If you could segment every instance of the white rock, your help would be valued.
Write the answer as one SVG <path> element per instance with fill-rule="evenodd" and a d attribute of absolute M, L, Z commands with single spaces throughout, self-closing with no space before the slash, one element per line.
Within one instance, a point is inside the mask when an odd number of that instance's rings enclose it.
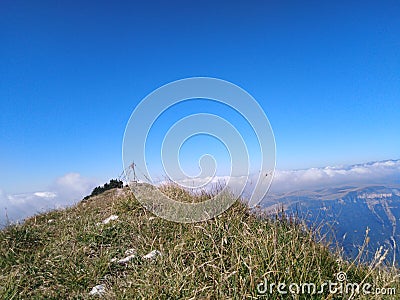
<path fill-rule="evenodd" d="M 160 251 L 156 250 L 154 250 L 144 256 L 142 258 L 144 259 L 153 260 L 157 257 L 162 255 Z"/>
<path fill-rule="evenodd" d="M 133 255 L 130 255 L 122 259 L 118 260 L 119 265 L 120 264 L 124 264 L 128 263 L 128 262 L 136 257 L 136 254 L 131 254 Z"/>
<path fill-rule="evenodd" d="M 152 216 L 151 218 L 150 216 L 148 220 L 150 221 L 156 219 L 156 217 Z"/>
<path fill-rule="evenodd" d="M 105 285 L 103 284 L 99 284 L 101 285 L 97 285 L 93 287 L 89 294 L 92 295 L 100 295 L 100 296 L 104 294 L 105 294 Z"/>
<path fill-rule="evenodd" d="M 137 256 L 136 253 L 136 249 L 132 248 L 128 249 L 125 252 L 126 257 L 122 259 L 118 260 L 117 258 L 112 258 L 110 261 L 111 263 L 116 262 L 120 264 L 125 264 L 129 262 L 131 260 Z"/>
<path fill-rule="evenodd" d="M 131 248 L 129 249 L 128 249 L 125 251 L 125 255 L 129 255 L 136 254 L 136 249 L 132 248 Z"/>
<path fill-rule="evenodd" d="M 104 224 L 107 224 L 111 221 L 118 219 L 118 216 L 116 215 L 112 215 L 101 222 Z"/>
<path fill-rule="evenodd" d="M 52 219 L 50 219 L 46 222 L 51 223 L 55 221 L 56 220 Z"/>

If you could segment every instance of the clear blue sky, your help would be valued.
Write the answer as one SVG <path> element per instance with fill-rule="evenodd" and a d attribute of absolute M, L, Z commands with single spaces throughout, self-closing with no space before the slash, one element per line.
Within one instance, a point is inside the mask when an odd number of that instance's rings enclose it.
<path fill-rule="evenodd" d="M 207 76 L 228 80 L 242 87 L 256 98 L 267 114 L 275 134 L 277 149 L 277 168 L 292 169 L 400 158 L 400 1 L 374 1 L 329 1 L 292 1 L 158 1 L 14 1 L 2 0 L 0 5 L 0 189 L 13 193 L 44 189 L 56 178 L 68 172 L 79 172 L 82 176 L 108 179 L 122 172 L 121 147 L 125 126 L 135 106 L 149 93 L 163 84 L 186 77 Z"/>

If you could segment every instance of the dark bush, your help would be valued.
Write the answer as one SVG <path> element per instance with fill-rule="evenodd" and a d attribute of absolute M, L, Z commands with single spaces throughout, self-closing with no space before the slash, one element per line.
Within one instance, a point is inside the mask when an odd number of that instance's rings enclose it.
<path fill-rule="evenodd" d="M 115 188 L 122 188 L 123 186 L 123 182 L 120 180 L 115 179 L 111 179 L 109 183 L 106 183 L 102 186 L 95 187 L 90 195 L 87 196 L 83 199 L 85 200 L 93 196 L 98 195 L 108 190 Z"/>

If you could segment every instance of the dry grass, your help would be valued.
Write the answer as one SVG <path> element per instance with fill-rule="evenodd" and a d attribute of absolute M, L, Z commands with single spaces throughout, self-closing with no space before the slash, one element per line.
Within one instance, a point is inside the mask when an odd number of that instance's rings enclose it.
<path fill-rule="evenodd" d="M 22 225 L 11 226 L 0 232 L 0 299 L 89 299 L 98 297 L 88 295 L 91 288 L 98 284 L 105 284 L 107 292 L 103 299 L 258 299 L 257 285 L 265 280 L 272 283 L 284 282 L 288 284 L 309 282 L 319 286 L 328 280 L 335 281 L 335 274 L 346 270 L 348 282 L 358 283 L 366 282 L 376 287 L 400 288 L 396 274 L 399 270 L 383 268 L 383 261 L 377 266 L 367 266 L 343 261 L 323 244 L 315 242 L 315 233 L 305 228 L 294 220 L 281 216 L 268 217 L 259 212 L 251 212 L 244 204 L 237 202 L 224 214 L 202 223 L 188 224 L 174 223 L 155 217 L 141 206 L 129 191 L 119 196 L 112 190 L 65 210 L 54 211 L 31 218 Z M 124 256 L 124 250 L 135 248 L 138 256 L 126 265 L 111 263 L 111 258 Z M 326 289 L 323 294 L 307 295 L 296 295 L 294 299 L 348 299 L 350 295 L 330 295 Z M 178 197 L 186 197 L 184 201 L 190 201 L 193 195 L 174 186 L 164 186 L 165 191 Z M 159 250 L 163 255 L 152 261 L 142 259 L 150 250 Z M 292 298 L 291 295 L 280 295 L 276 291 L 268 295 L 268 299 Z M 95 225 L 114 213 L 118 218 L 108 224 Z M 205 200 L 208 196 L 204 194 L 197 196 Z M 394 299 L 392 295 L 384 299 Z"/>

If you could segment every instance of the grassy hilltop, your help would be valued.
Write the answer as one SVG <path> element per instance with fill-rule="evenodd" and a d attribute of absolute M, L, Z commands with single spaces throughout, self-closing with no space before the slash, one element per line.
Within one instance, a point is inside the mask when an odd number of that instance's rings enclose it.
<path fill-rule="evenodd" d="M 348 299 L 350 295 L 329 294 L 327 287 L 322 294 L 300 294 L 295 296 L 279 294 L 275 285 L 271 293 L 259 294 L 256 286 L 263 282 L 272 283 L 314 283 L 318 291 L 323 283 L 330 281 L 337 282 L 337 274 L 345 271 L 348 283 L 369 283 L 375 287 L 396 289 L 397 296 L 355 296 L 366 299 L 400 299 L 400 283 L 396 274 L 398 270 L 385 267 L 379 256 L 370 266 L 343 261 L 339 255 L 330 252 L 324 244 L 317 241 L 316 235 L 299 223 L 284 217 L 268 217 L 256 212 L 251 212 L 242 202 L 237 202 L 224 214 L 202 223 L 188 224 L 173 223 L 154 216 L 140 205 L 128 188 L 109 190 L 85 200 L 75 206 L 34 216 L 21 225 L 11 225 L 0 232 L 0 299 L 229 299 Z M 172 186 L 165 190 L 178 198 L 197 197 Z M 99 285 L 105 289 L 99 294 L 91 295 L 92 288 Z M 201 194 L 202 199 L 208 195 Z M 126 257 L 126 261 L 118 261 Z"/>

